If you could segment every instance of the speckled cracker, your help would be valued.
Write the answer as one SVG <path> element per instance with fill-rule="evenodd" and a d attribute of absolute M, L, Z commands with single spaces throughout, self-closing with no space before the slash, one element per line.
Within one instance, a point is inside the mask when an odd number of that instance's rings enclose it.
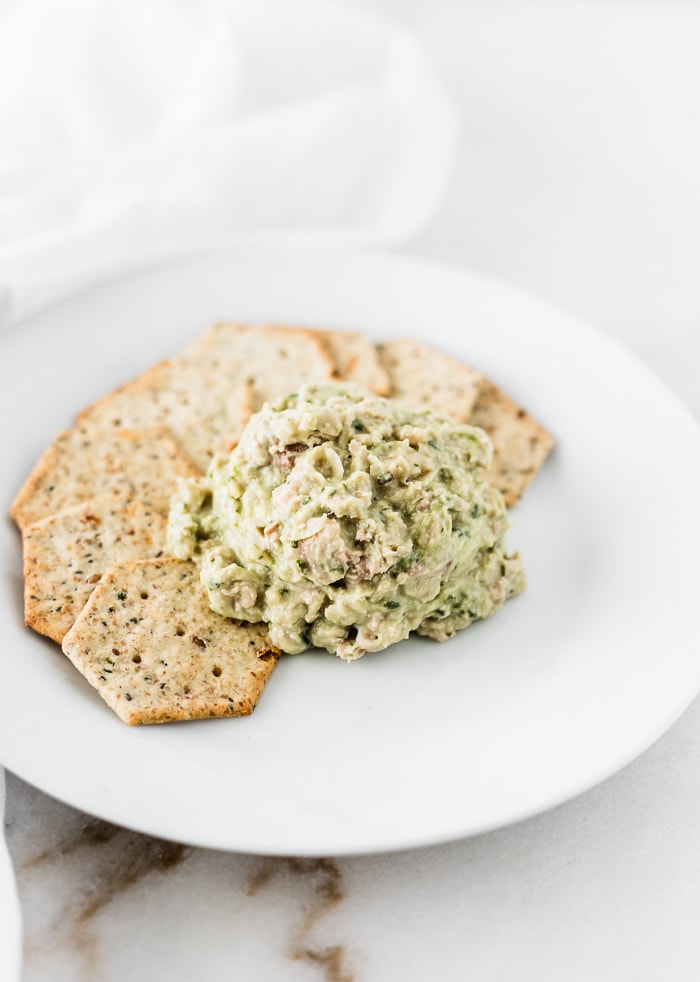
<path fill-rule="evenodd" d="M 156 561 L 116 564 L 108 570 L 63 643 L 63 651 L 120 718 L 129 725 L 225 716 L 247 715 L 252 712 L 278 660 L 279 652 L 271 645 L 264 625 L 242 625 L 216 614 L 209 607 L 196 565 L 173 558 Z"/>
<path fill-rule="evenodd" d="M 418 408 L 430 409 L 437 414 L 461 422 L 467 421 L 478 394 L 481 376 L 470 368 L 426 345 L 410 340 L 396 340 L 379 345 L 378 350 L 380 359 L 389 376 L 391 383 L 390 397 Z"/>
<path fill-rule="evenodd" d="M 482 428 L 491 438 L 494 448 L 493 464 L 486 476 L 490 483 L 502 491 L 507 505 L 511 507 L 516 504 L 553 447 L 555 439 L 537 421 L 492 383 L 484 380 L 469 420 L 471 424 Z"/>
<path fill-rule="evenodd" d="M 303 384 L 331 379 L 335 370 L 335 365 L 315 332 L 310 329 L 280 327 L 272 325 L 256 326 L 220 322 L 184 350 L 182 357 L 190 359 L 214 377 L 219 376 L 249 383 L 253 389 L 253 407 L 256 411 L 264 402 L 275 400 L 293 392 Z"/>
<path fill-rule="evenodd" d="M 165 547 L 167 517 L 139 503 L 110 495 L 100 497 L 26 527 L 23 535 L 25 594 L 25 622 L 29 627 L 59 643 L 74 622 L 107 567 L 115 561 L 151 558 L 161 555 Z"/>
<path fill-rule="evenodd" d="M 376 347 L 367 336 L 359 332 L 320 330 L 317 334 L 328 351 L 335 365 L 334 377 L 353 382 L 370 391 L 382 396 L 387 396 L 391 390 L 391 383 L 388 375 L 380 360 Z"/>
<path fill-rule="evenodd" d="M 79 425 L 89 424 L 116 429 L 126 427 L 139 429 L 148 426 L 165 426 L 195 466 L 205 472 L 213 454 L 224 451 L 238 440 L 252 410 L 252 388 L 248 383 L 235 378 L 240 372 L 213 371 L 191 359 L 180 357 L 169 361 L 161 362 L 84 410 L 78 417 Z"/>
<path fill-rule="evenodd" d="M 200 473 L 162 427 L 138 431 L 123 429 L 108 430 L 88 424 L 61 432 L 43 454 L 13 503 L 11 513 L 20 528 L 99 495 L 110 493 L 138 499 L 143 504 L 165 513 L 169 507 L 169 499 L 175 488 L 177 476 L 194 477 Z"/>

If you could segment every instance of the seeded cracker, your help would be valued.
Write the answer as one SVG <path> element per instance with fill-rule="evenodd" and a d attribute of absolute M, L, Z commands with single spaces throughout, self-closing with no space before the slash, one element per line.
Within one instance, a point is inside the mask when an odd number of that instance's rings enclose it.
<path fill-rule="evenodd" d="M 62 645 L 65 653 L 115 713 L 129 725 L 251 714 L 278 660 L 279 652 L 270 645 L 264 625 L 240 625 L 211 611 L 195 565 L 175 559 L 163 559 L 158 561 L 116 564 L 108 570 Z"/>
<path fill-rule="evenodd" d="M 378 395 L 387 396 L 391 389 L 390 379 L 380 360 L 375 346 L 366 335 L 358 332 L 322 330 L 316 333 L 328 351 L 335 365 L 334 377 L 353 382 Z"/>
<path fill-rule="evenodd" d="M 378 345 L 379 357 L 390 378 L 391 384 L 390 397 L 418 408 L 428 409 L 441 416 L 450 418 L 460 423 L 467 422 L 478 394 L 481 377 L 477 372 L 428 346 L 409 340 L 397 340 Z"/>
<path fill-rule="evenodd" d="M 60 433 L 43 454 L 12 505 L 11 514 L 21 529 L 50 515 L 105 493 L 135 498 L 145 505 L 166 514 L 169 507 L 169 499 L 176 486 L 176 476 L 195 477 L 200 473 L 163 428 L 141 430 L 108 430 L 87 424 Z"/>
<path fill-rule="evenodd" d="M 139 503 L 110 495 L 100 497 L 49 517 L 24 529 L 23 538 L 25 592 L 25 621 L 27 626 L 59 643 L 74 622 L 107 567 L 115 561 L 151 558 L 162 554 L 166 536 L 166 516 Z"/>
<path fill-rule="evenodd" d="M 315 332 L 310 329 L 219 323 L 183 351 L 182 357 L 190 359 L 212 378 L 227 377 L 249 384 L 253 390 L 253 409 L 258 410 L 265 401 L 272 401 L 289 394 L 305 383 L 331 379 L 335 370 L 335 365 Z"/>
<path fill-rule="evenodd" d="M 220 372 L 212 372 L 192 359 L 180 357 L 160 363 L 83 411 L 78 418 L 79 424 L 113 429 L 164 426 L 191 460 L 201 471 L 205 471 L 213 454 L 225 451 L 230 444 L 237 441 L 252 410 L 252 388 L 244 381 L 229 377 L 241 375 L 238 369 L 227 376 Z"/>
<path fill-rule="evenodd" d="M 503 493 L 506 503 L 510 508 L 516 504 L 553 447 L 555 439 L 536 420 L 491 382 L 484 380 L 469 420 L 470 424 L 481 427 L 490 437 L 494 448 L 493 462 L 486 476 L 490 483 Z"/>

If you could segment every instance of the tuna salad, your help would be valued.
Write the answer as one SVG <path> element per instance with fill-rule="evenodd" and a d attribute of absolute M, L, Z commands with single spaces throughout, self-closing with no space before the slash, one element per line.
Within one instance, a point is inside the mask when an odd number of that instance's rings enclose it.
<path fill-rule="evenodd" d="M 205 478 L 180 479 L 171 507 L 168 532 L 169 549 L 179 558 L 196 560 L 213 610 L 240 621 L 268 623 L 272 644 L 292 654 L 315 646 L 351 660 L 404 639 L 413 631 L 440 641 L 492 613 L 525 587 L 525 579 L 519 556 L 507 554 L 503 538 L 508 524 L 503 496 L 483 479 L 491 459 L 491 444 L 481 429 L 448 421 L 426 411 L 412 409 L 347 384 L 324 383 L 307 386 L 253 414 L 232 453 L 214 457 Z"/>

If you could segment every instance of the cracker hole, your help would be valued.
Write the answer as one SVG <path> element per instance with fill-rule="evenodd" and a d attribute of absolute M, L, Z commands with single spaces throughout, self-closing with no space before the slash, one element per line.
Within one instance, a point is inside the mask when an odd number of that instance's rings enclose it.
<path fill-rule="evenodd" d="M 214 665 L 212 669 L 212 673 L 216 678 L 220 677 L 222 673 L 222 669 L 218 665 Z"/>
<path fill-rule="evenodd" d="M 142 659 L 140 655 L 139 654 L 135 654 L 132 658 L 132 662 L 136 664 L 140 664 Z"/>
<path fill-rule="evenodd" d="M 144 599 L 148 599 L 149 594 L 145 591 L 142 591 L 140 594 L 140 598 L 146 600 Z"/>
<path fill-rule="evenodd" d="M 178 625 L 176 628 L 175 632 L 176 636 L 180 637 L 184 636 L 186 632 L 184 627 L 182 625 Z"/>

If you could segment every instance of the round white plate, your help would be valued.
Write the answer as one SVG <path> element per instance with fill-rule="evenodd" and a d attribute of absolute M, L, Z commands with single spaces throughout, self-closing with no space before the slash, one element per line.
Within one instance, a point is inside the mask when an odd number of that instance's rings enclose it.
<path fill-rule="evenodd" d="M 54 308 L 0 339 L 2 445 L 0 497 L 3 513 L 43 448 L 80 408 L 178 348 L 220 318 L 361 329 L 375 339 L 409 336 L 428 341 L 487 373 L 554 432 L 558 446 L 513 515 L 508 541 L 522 552 L 530 586 L 491 620 L 479 623 L 443 645 L 416 639 L 351 664 L 314 652 L 282 660 L 252 717 L 137 728 L 123 725 L 54 646 L 23 628 L 20 537 L 8 518 L 0 528 L 0 760 L 27 781 L 89 813 L 156 835 L 210 847 L 270 854 L 349 854 L 429 844 L 492 829 L 549 808 L 598 783 L 647 748 L 682 712 L 700 688 L 696 619 L 700 432 L 689 414 L 650 373 L 616 345 L 571 317 L 503 286 L 462 272 L 401 258 L 241 250 L 131 277 Z"/>

